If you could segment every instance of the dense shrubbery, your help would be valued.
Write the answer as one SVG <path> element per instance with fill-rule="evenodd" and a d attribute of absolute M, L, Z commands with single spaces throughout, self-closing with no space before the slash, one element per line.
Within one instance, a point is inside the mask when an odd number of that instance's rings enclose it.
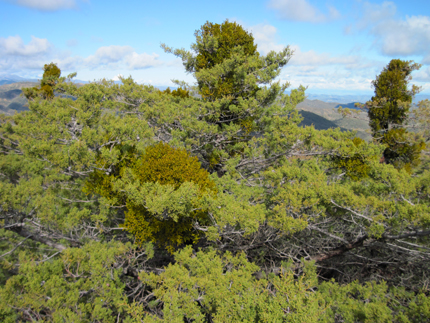
<path fill-rule="evenodd" d="M 430 165 L 424 143 L 428 138 L 429 106 L 426 100 L 412 115 L 407 113 L 411 100 L 405 93 L 405 77 L 415 64 L 393 61 L 375 81 L 376 95 L 367 105 L 375 141 L 366 142 L 338 129 L 318 131 L 311 127 L 300 127 L 301 118 L 295 107 L 305 98 L 304 86 L 284 94 L 287 86 L 273 81 L 292 55 L 288 47 L 279 53 L 259 54 L 251 36 L 237 24 L 226 22 L 221 25 L 206 23 L 196 34 L 195 56 L 184 50 L 163 49 L 182 58 L 184 65 L 197 78 L 197 87 L 178 81 L 179 89 L 162 91 L 122 78 L 122 86 L 104 80 L 78 87 L 60 75 L 55 64 L 46 65 L 42 85 L 75 98 L 40 95 L 30 89 L 25 92 L 30 102 L 30 111 L 0 118 L 0 262 L 0 320 L 5 322 L 28 321 L 83 322 L 421 322 L 430 320 L 429 282 L 430 190 Z M 393 100 L 394 93 L 381 91 L 394 74 L 401 96 Z M 413 133 L 404 129 L 410 118 L 416 128 Z M 407 138 L 406 147 L 398 142 Z"/>

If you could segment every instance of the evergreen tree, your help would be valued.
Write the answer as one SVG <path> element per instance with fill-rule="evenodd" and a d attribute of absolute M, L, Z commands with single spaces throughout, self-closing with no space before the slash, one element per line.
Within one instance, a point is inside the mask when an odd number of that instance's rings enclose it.
<path fill-rule="evenodd" d="M 202 154 L 204 166 L 222 174 L 226 159 L 243 153 L 243 143 L 249 141 L 252 137 L 261 135 L 265 126 L 269 111 L 268 107 L 278 99 L 279 93 L 283 93 L 289 84 L 280 86 L 279 82 L 273 83 L 269 89 L 264 89 L 258 85 L 271 83 L 279 74 L 281 68 L 287 64 L 292 55 L 292 51 L 287 47 L 279 53 L 271 52 L 265 57 L 259 54 L 252 35 L 248 33 L 239 25 L 226 20 L 222 25 L 208 22 L 195 32 L 196 43 L 191 45 L 196 55 L 182 49 L 174 50 L 162 43 L 164 50 L 182 58 L 183 64 L 187 72 L 193 73 L 197 81 L 197 92 L 208 105 L 204 119 L 207 123 L 217 125 L 223 136 L 217 140 L 216 145 L 205 145 Z M 294 95 L 294 100 L 304 100 L 304 88 L 301 87 Z M 181 85 L 186 85 L 178 81 L 174 81 Z"/>
<path fill-rule="evenodd" d="M 233 57 L 233 50 L 242 47 L 243 52 L 246 57 L 255 55 L 259 56 L 253 36 L 245 31 L 242 27 L 234 22 L 232 23 L 227 20 L 222 24 L 215 24 L 208 22 L 202 26 L 200 30 L 195 32 L 197 50 L 196 63 L 194 67 L 195 73 L 205 69 L 211 69 L 229 59 Z M 213 101 L 225 97 L 230 97 L 235 98 L 238 96 L 245 98 L 254 95 L 258 89 L 256 85 L 248 89 L 244 88 L 243 80 L 236 78 L 232 69 L 226 73 L 219 75 L 218 79 L 214 79 L 209 82 L 205 82 L 202 80 L 198 80 L 199 92 L 203 98 L 209 101 Z"/>
<path fill-rule="evenodd" d="M 408 84 L 411 79 L 411 73 L 415 70 L 419 69 L 421 65 L 409 61 L 405 61 L 398 59 L 393 59 L 383 70 L 372 83 L 375 89 L 375 94 L 367 104 L 368 108 L 369 124 L 371 128 L 373 137 L 376 141 L 388 145 L 383 154 L 385 163 L 393 164 L 396 168 L 406 168 L 409 172 L 412 166 L 417 165 L 419 161 L 420 152 L 425 146 L 423 142 L 411 142 L 408 138 L 408 132 L 405 128 L 412 103 L 413 96 L 418 92 L 419 88 L 413 85 L 412 89 L 408 89 Z"/>
<path fill-rule="evenodd" d="M 23 95 L 29 100 L 33 100 L 37 97 L 40 97 L 44 99 L 52 99 L 54 96 L 54 88 L 58 81 L 61 75 L 61 70 L 53 63 L 43 65 L 44 69 L 43 77 L 40 84 L 40 88 L 36 87 L 30 88 L 23 88 Z"/>

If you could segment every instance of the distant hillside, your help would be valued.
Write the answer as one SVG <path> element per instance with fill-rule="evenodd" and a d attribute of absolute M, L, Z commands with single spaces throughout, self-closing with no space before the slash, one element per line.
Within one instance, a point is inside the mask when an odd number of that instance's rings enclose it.
<path fill-rule="evenodd" d="M 328 103 L 347 104 L 345 103 L 356 102 L 366 102 L 371 99 L 372 95 L 372 93 L 367 94 L 347 95 L 333 95 L 319 94 L 315 94 L 307 93 L 306 95 L 308 100 L 316 100 L 323 101 Z"/>
<path fill-rule="evenodd" d="M 330 128 L 334 128 L 339 127 L 343 129 L 357 131 L 357 136 L 367 141 L 371 139 L 371 135 L 367 132 L 369 129 L 368 121 L 366 112 L 362 112 L 357 115 L 347 117 L 343 118 L 337 111 L 338 106 L 358 110 L 354 107 L 355 102 L 347 104 L 341 104 L 333 102 L 325 102 L 318 100 L 311 100 L 307 99 L 297 105 L 297 107 L 304 117 L 304 112 L 315 114 L 331 122 L 335 126 L 329 126 L 329 123 L 320 123 Z M 314 124 L 317 125 L 316 119 L 313 117 L 310 119 L 315 120 Z"/>
<path fill-rule="evenodd" d="M 303 117 L 304 118 L 300 124 L 300 126 L 309 126 L 313 125 L 317 130 L 324 130 L 332 128 L 338 128 L 339 126 L 335 123 L 319 115 L 312 112 L 301 110 L 300 113 Z M 342 131 L 346 131 L 348 129 L 342 128 L 341 129 Z"/>
<path fill-rule="evenodd" d="M 39 80 L 35 79 L 22 77 L 16 75 L 10 74 L 0 73 L 0 85 L 9 84 L 19 82 L 36 82 Z"/>
<path fill-rule="evenodd" d="M 33 87 L 39 84 L 35 82 L 16 82 L 9 84 L 4 84 L 0 86 L 0 113 L 8 115 L 12 115 L 16 112 L 28 110 L 28 102 L 26 98 L 20 95 L 22 92 L 21 88 L 29 87 Z"/>
<path fill-rule="evenodd" d="M 9 80 L 0 80 L 0 86 L 2 85 L 14 83 L 17 81 Z"/>
<path fill-rule="evenodd" d="M 16 89 L 7 91 L 4 92 L 0 92 L 0 99 L 12 100 L 16 97 L 20 95 L 22 92 L 22 90 Z"/>

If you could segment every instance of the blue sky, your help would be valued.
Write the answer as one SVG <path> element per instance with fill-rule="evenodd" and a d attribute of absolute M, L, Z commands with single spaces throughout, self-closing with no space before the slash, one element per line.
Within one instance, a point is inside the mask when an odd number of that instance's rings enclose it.
<path fill-rule="evenodd" d="M 430 0 L 387 1 L 333 0 L 261 0 L 175 1 L 59 0 L 0 0 L 0 74 L 13 74 L 23 77 L 38 78 L 42 76 L 44 64 L 54 62 L 61 68 L 63 77 L 72 72 L 77 72 L 77 79 L 88 81 L 99 80 L 103 78 L 117 80 L 119 75 L 131 76 L 136 82 L 158 86 L 172 86 L 171 79 L 183 80 L 192 85 L 195 81 L 194 77 L 186 72 L 180 59 L 171 54 L 165 53 L 159 44 L 164 43 L 170 47 L 191 50 L 191 44 L 196 42 L 194 34 L 207 21 L 220 24 L 227 19 L 238 23 L 254 36 L 258 51 L 265 56 L 271 50 L 279 51 L 289 45 L 295 52 L 291 60 L 283 69 L 278 79 L 290 82 L 293 89 L 301 84 L 308 87 L 308 93 L 337 94 L 372 93 L 371 83 L 392 58 L 399 58 L 423 64 L 420 70 L 413 73 L 413 83 L 423 87 L 422 94 L 430 94 Z"/>

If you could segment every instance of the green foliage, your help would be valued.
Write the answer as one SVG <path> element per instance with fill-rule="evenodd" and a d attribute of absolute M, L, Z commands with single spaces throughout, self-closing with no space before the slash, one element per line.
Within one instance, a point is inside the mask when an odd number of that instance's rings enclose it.
<path fill-rule="evenodd" d="M 407 132 L 407 130 L 401 128 L 399 129 L 390 129 L 384 133 L 383 142 L 390 143 L 384 152 L 384 161 L 391 164 L 398 169 L 403 168 L 411 174 L 413 168 L 418 166 L 420 163 L 421 152 L 426 148 L 426 144 L 422 140 L 414 141 L 416 142 L 410 140 L 411 134 Z"/>
<path fill-rule="evenodd" d="M 96 167 L 87 180 L 83 189 L 84 193 L 89 194 L 93 193 L 103 196 L 116 206 L 123 205 L 121 204 L 126 202 L 122 200 L 117 200 L 118 196 L 115 193 L 113 184 L 115 180 L 121 176 L 121 170 L 132 167 L 135 162 L 137 152 L 135 147 L 125 144 L 116 145 L 112 144 L 109 148 L 110 156 L 114 156 L 117 157 L 113 165 L 105 156 L 106 151 L 105 149 L 98 153 L 96 159 Z M 104 171 L 105 167 L 109 168 L 108 172 Z"/>
<path fill-rule="evenodd" d="M 43 99 L 48 100 L 52 100 L 54 96 L 54 92 L 53 89 L 58 82 L 61 74 L 61 70 L 54 63 L 44 64 L 44 70 L 43 77 L 41 81 L 40 88 L 36 87 L 30 88 L 23 88 L 23 95 L 29 100 L 33 100 L 37 97 L 41 97 Z"/>
<path fill-rule="evenodd" d="M 221 157 L 218 163 L 213 163 L 217 150 L 227 148 L 229 157 L 234 157 L 243 153 L 242 144 L 250 140 L 252 135 L 263 134 L 267 119 L 271 113 L 270 109 L 264 108 L 269 106 L 279 99 L 282 101 L 286 97 L 283 93 L 290 84 L 285 84 L 281 86 L 279 82 L 274 82 L 269 89 L 260 87 L 259 84 L 269 84 L 280 74 L 280 68 L 286 64 L 292 55 L 292 51 L 287 47 L 280 53 L 271 52 L 264 58 L 256 51 L 257 47 L 251 34 L 248 34 L 240 25 L 226 21 L 222 24 L 205 23 L 195 34 L 197 42 L 191 46 L 196 56 L 182 49 L 173 50 L 162 43 L 164 50 L 182 58 L 183 63 L 187 71 L 194 74 L 198 83 L 197 91 L 201 96 L 207 110 L 203 117 L 206 124 L 215 124 L 226 139 L 218 142 L 217 147 L 210 145 L 205 145 L 204 158 L 208 165 L 217 165 L 214 170 L 222 174 L 225 164 L 225 157 Z M 304 92 L 305 88 L 300 86 L 300 92 Z"/>
<path fill-rule="evenodd" d="M 183 320 L 192 320 L 196 322 L 315 322 L 324 315 L 326 305 L 324 299 L 313 290 L 317 284 L 315 270 L 307 265 L 303 274 L 297 280 L 291 266 L 281 268 L 280 276 L 274 275 L 270 278 L 257 280 L 253 274 L 260 268 L 248 262 L 244 254 L 240 253 L 235 256 L 229 253 L 218 255 L 216 251 L 202 252 L 193 253 L 192 248 L 188 247 L 175 255 L 176 263 L 167 267 L 165 272 L 159 275 L 141 273 L 140 278 L 154 290 L 154 294 L 163 304 L 163 321 L 174 322 L 183 322 Z M 162 320 L 150 314 L 144 321 L 151 322 L 158 322 Z"/>
<path fill-rule="evenodd" d="M 175 90 L 171 91 L 169 87 L 165 90 L 160 92 L 164 94 L 171 95 L 174 97 L 178 97 L 183 99 L 188 98 L 190 97 L 189 92 L 189 91 L 180 87 Z"/>
<path fill-rule="evenodd" d="M 20 253 L 20 260 L 19 273 L 8 280 L 5 285 L 0 288 L 0 321 L 5 322 L 28 321 L 32 320 L 50 322 L 117 322 L 117 315 L 123 311 L 128 299 L 124 295 L 125 284 L 121 279 L 121 269 L 113 268 L 116 262 L 127 254 L 132 247 L 128 244 L 123 244 L 119 242 L 103 243 L 92 242 L 79 248 L 72 248 L 65 250 L 57 259 L 35 259 L 30 257 L 25 253 Z M 11 308 L 19 308 L 21 311 L 13 312 Z"/>
<path fill-rule="evenodd" d="M 216 188 L 213 182 L 209 179 L 207 171 L 201 168 L 197 158 L 190 156 L 184 149 L 176 149 L 161 142 L 155 145 L 147 147 L 144 154 L 137 156 L 131 146 L 127 149 L 123 146 L 114 147 L 119 152 L 120 162 L 116 164 L 112 174 L 108 174 L 98 171 L 91 175 L 84 189 L 86 193 L 95 193 L 107 198 L 112 205 L 118 205 L 125 204 L 127 209 L 124 224 L 124 228 L 134 235 L 139 245 L 150 240 L 165 247 L 172 252 L 176 246 L 189 242 L 196 242 L 201 237 L 201 233 L 195 231 L 193 225 L 197 222 L 201 225 L 206 225 L 208 221 L 207 211 L 196 208 L 196 210 L 189 210 L 190 205 L 184 210 L 170 214 L 168 209 L 158 208 L 158 212 L 152 212 L 149 206 L 150 202 L 144 202 L 115 189 L 115 179 L 128 176 L 124 173 L 131 171 L 134 180 L 143 185 L 149 183 L 154 185 L 159 195 L 166 189 L 170 192 L 177 190 L 186 182 L 193 182 L 198 187 L 192 200 L 199 200 L 205 192 L 209 191 L 216 192 Z M 103 164 L 103 160 L 99 158 L 98 163 Z M 151 186 L 146 186 L 149 190 Z"/>
<path fill-rule="evenodd" d="M 263 56 L 252 54 L 251 37 L 229 22 L 220 27 L 208 23 L 192 47 L 198 55 L 175 49 L 174 54 L 181 57 L 188 72 L 193 72 L 198 84 L 207 84 L 211 91 L 224 91 L 222 97 L 199 99 L 194 94 L 200 90 L 175 80 L 181 89 L 160 93 L 155 87 L 136 84 L 132 78 L 121 78 L 122 85 L 103 80 L 78 87 L 55 73 L 44 77 L 43 85 L 65 95 L 46 100 L 29 100 L 30 110 L 8 117 L 0 116 L 0 300 L 0 321 L 149 322 L 182 322 L 186 319 L 204 322 L 317 322 L 429 322 L 430 171 L 424 162 L 418 169 L 410 160 L 418 157 L 423 139 L 428 137 L 428 107 L 424 101 L 416 113 L 418 132 L 403 131 L 406 122 L 402 113 L 394 111 L 411 103 L 407 97 L 400 96 L 396 104 L 384 105 L 390 98 L 370 101 L 370 108 L 386 109 L 389 127 L 382 131 L 388 140 L 366 143 L 339 129 L 318 130 L 311 126 L 301 126 L 302 117 L 295 106 L 305 99 L 305 87 L 291 90 L 289 95 L 283 94 L 288 85 L 273 81 L 292 55 L 289 48 Z M 379 157 L 389 146 L 398 153 L 397 159 L 406 158 L 402 165 L 380 163 Z M 199 53 L 212 53 L 220 62 L 197 70 Z M 250 47 L 231 46 L 236 31 Z M 375 84 L 383 88 L 384 73 Z M 412 145 L 418 145 L 412 155 L 407 152 Z M 393 78 L 402 79 L 406 73 L 394 74 Z M 408 139 L 405 148 L 398 140 Z M 392 63 L 394 71 L 403 64 Z"/>
<path fill-rule="evenodd" d="M 424 322 L 430 320 L 430 300 L 422 293 L 415 294 L 404 290 L 404 288 L 395 287 L 389 288 L 385 282 L 377 283 L 369 282 L 365 284 L 361 284 L 356 281 L 346 285 L 340 286 L 337 283 L 333 282 L 325 282 L 319 285 L 318 290 L 322 297 L 331 305 L 326 312 L 327 316 L 323 322 L 377 322 Z"/>
<path fill-rule="evenodd" d="M 185 150 L 179 149 L 175 149 L 166 144 L 160 142 L 156 145 L 146 149 L 145 154 L 140 157 L 136 163 L 133 169 L 137 179 L 142 183 L 157 183 L 163 186 L 170 186 L 177 190 L 184 182 L 192 182 L 198 186 L 198 191 L 195 197 L 197 200 L 207 191 L 216 191 L 214 183 L 209 179 L 208 174 L 205 170 L 201 168 L 197 158 L 189 155 Z M 175 247 L 189 241 L 196 242 L 202 234 L 195 231 L 193 225 L 196 221 L 202 225 L 207 224 L 208 220 L 207 211 L 198 209 L 187 214 L 175 215 L 167 215 L 164 209 L 162 214 L 154 214 L 144 205 L 137 204 L 129 201 L 124 226 L 127 230 L 135 235 L 138 241 L 145 241 L 149 239 L 153 241 L 167 246 L 168 250 L 173 251 Z"/>
<path fill-rule="evenodd" d="M 368 176 L 371 168 L 368 162 L 371 157 L 362 155 L 361 153 L 354 153 L 351 155 L 336 155 L 331 158 L 335 166 L 338 168 L 354 181 L 356 181 Z M 353 144 L 356 148 L 365 143 L 363 139 L 356 137 L 351 140 Z"/>
<path fill-rule="evenodd" d="M 368 108 L 369 124 L 371 128 L 374 139 L 381 143 L 386 144 L 387 148 L 384 152 L 384 161 L 393 165 L 398 169 L 404 168 L 410 172 L 412 167 L 418 165 L 420 153 L 425 147 L 424 142 L 410 142 L 408 133 L 402 126 L 406 124 L 413 97 L 418 91 L 417 87 L 413 85 L 411 90 L 408 89 L 408 83 L 411 78 L 410 75 L 413 71 L 419 69 L 421 65 L 408 61 L 403 61 L 399 59 L 393 59 L 383 70 L 372 83 L 375 89 L 375 94 L 367 104 Z"/>
<path fill-rule="evenodd" d="M 205 69 L 211 69 L 227 60 L 231 58 L 233 54 L 233 48 L 242 47 L 245 56 L 259 55 L 252 34 L 248 34 L 241 26 L 234 22 L 232 23 L 227 20 L 222 24 L 215 24 L 208 22 L 204 25 L 195 34 L 199 50 L 196 58 L 195 71 L 198 72 Z M 229 73 L 220 75 L 219 78 L 209 83 L 205 82 L 199 82 L 199 92 L 205 100 L 213 101 L 225 97 L 231 97 L 235 96 L 239 93 L 244 98 L 255 95 L 259 87 L 254 87 L 249 93 L 242 91 L 243 85 L 240 80 L 236 80 L 235 73 L 231 70 Z"/>
<path fill-rule="evenodd" d="M 248 34 L 241 26 L 234 22 L 232 23 L 227 20 L 222 24 L 215 24 L 208 22 L 202 26 L 200 30 L 195 33 L 198 51 L 196 57 L 195 72 L 198 73 L 203 70 L 215 70 L 219 64 L 238 64 L 233 57 L 235 49 L 241 48 L 245 57 L 256 56 L 258 59 L 259 55 L 252 34 Z M 232 105 L 222 109 L 219 118 L 212 120 L 220 125 L 232 122 L 240 125 L 242 130 L 248 134 L 257 127 L 253 121 L 257 118 L 255 116 L 238 113 L 236 106 L 240 100 L 246 100 L 255 97 L 259 88 L 256 84 L 245 90 L 245 85 L 242 79 L 237 77 L 237 72 L 233 69 L 230 70 L 223 73 L 218 74 L 218 77 L 210 80 L 204 79 L 198 82 L 199 93 L 203 99 L 211 102 L 225 98 L 231 101 Z M 250 63 L 246 61 L 238 63 L 246 65 Z"/>

